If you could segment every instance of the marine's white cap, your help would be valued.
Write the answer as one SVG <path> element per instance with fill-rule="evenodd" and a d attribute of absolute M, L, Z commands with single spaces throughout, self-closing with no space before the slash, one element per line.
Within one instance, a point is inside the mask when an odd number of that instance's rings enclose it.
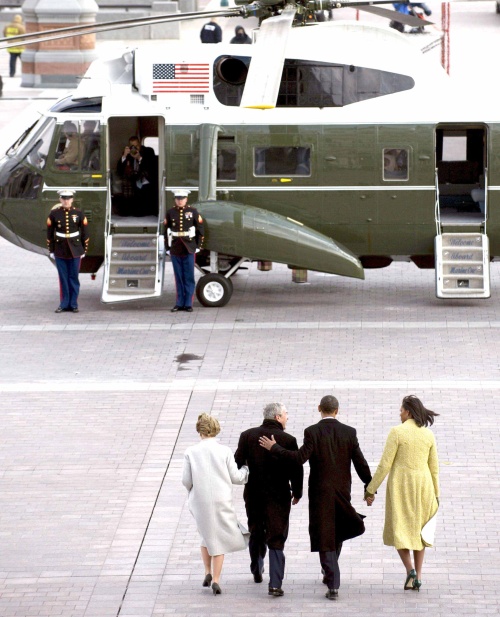
<path fill-rule="evenodd" d="M 74 197 L 75 193 L 75 191 L 68 189 L 62 189 L 58 191 L 58 195 L 61 197 Z"/>
<path fill-rule="evenodd" d="M 191 193 L 190 192 L 189 190 L 177 189 L 172 191 L 175 198 L 176 197 L 189 197 L 187 196 Z"/>

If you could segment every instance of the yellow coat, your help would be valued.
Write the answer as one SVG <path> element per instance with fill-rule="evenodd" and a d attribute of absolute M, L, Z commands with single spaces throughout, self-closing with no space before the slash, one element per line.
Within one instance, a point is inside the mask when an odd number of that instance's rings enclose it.
<path fill-rule="evenodd" d="M 439 493 L 438 468 L 438 458 L 434 434 L 427 428 L 418 426 L 412 418 L 390 430 L 381 460 L 372 480 L 366 490 L 373 495 L 389 473 L 386 494 L 386 506 L 383 539 L 385 545 L 393 546 L 397 549 L 405 549 L 420 550 L 424 548 L 421 538 L 421 529 L 437 510 Z"/>

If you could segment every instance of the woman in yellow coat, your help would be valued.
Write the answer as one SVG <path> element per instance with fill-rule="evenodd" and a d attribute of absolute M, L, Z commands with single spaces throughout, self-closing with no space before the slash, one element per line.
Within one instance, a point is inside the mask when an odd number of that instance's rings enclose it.
<path fill-rule="evenodd" d="M 426 427 L 433 424 L 435 416 L 440 415 L 426 408 L 417 397 L 410 395 L 403 399 L 400 414 L 402 424 L 390 430 L 381 460 L 372 480 L 366 489 L 365 498 L 369 506 L 373 502 L 375 492 L 389 473 L 386 495 L 385 523 L 383 536 L 384 544 L 396 548 L 406 569 L 405 589 L 419 590 L 422 584 L 421 577 L 425 548 L 421 535 L 422 528 L 436 514 L 439 503 L 438 458 L 434 434 Z M 411 549 L 414 557 L 414 568 L 411 557 Z"/>

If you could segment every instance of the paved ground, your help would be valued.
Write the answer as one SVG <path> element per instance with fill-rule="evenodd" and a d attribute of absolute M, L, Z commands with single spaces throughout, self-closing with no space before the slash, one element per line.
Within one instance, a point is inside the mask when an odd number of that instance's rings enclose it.
<path fill-rule="evenodd" d="M 434 273 L 405 263 L 368 273 L 365 282 L 309 273 L 309 285 L 292 285 L 289 270 L 279 265 L 267 274 L 252 267 L 235 275 L 233 300 L 226 308 L 172 315 L 173 289 L 169 272 L 165 296 L 158 301 L 115 307 L 100 305 L 100 282 L 82 276 L 81 313 L 56 315 L 58 275 L 48 260 L 0 241 L 0 617 L 97 617 L 208 616 L 270 617 L 280 613 L 307 617 L 312 614 L 373 615 L 496 615 L 499 611 L 498 581 L 500 540 L 496 502 L 499 485 L 499 418 L 500 266 L 492 264 L 492 299 L 477 302 L 437 300 L 434 296 Z M 346 545 L 341 562 L 343 581 L 337 605 L 324 600 L 317 557 L 308 552 L 306 498 L 293 509 L 283 599 L 268 598 L 265 586 L 252 583 L 245 552 L 228 555 L 222 580 L 223 596 L 215 597 L 203 588 L 197 536 L 180 481 L 183 450 L 197 440 L 194 428 L 197 415 L 206 410 L 218 416 L 222 425 L 221 442 L 235 448 L 240 431 L 259 422 L 263 403 L 284 400 L 290 411 L 289 431 L 300 438 L 304 427 L 316 420 L 318 398 L 331 391 L 341 399 L 341 419 L 357 427 L 364 452 L 372 467 L 378 462 L 389 427 L 397 423 L 400 399 L 414 392 L 441 415 L 435 425 L 441 463 L 442 509 L 436 549 L 428 550 L 422 593 L 402 592 L 404 575 L 395 551 L 381 544 L 384 488 L 370 510 L 362 501 L 362 484 L 354 484 L 353 499 L 358 511 L 368 515 L 366 535 Z M 462 23 L 500 21 L 491 2 L 466 7 Z M 0 123 L 4 123 L 12 102 L 0 103 Z M 238 510 L 244 521 L 240 487 L 233 491 Z"/>

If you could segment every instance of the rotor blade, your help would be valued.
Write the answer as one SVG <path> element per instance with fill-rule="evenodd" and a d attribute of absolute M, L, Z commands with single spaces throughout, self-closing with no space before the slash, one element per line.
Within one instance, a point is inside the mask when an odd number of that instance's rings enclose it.
<path fill-rule="evenodd" d="M 182 13 L 174 15 L 166 15 L 160 16 L 128 19 L 91 24 L 85 24 L 56 29 L 47 30 L 23 35 L 18 35 L 6 38 L 0 38 L 0 49 L 5 49 L 21 44 L 25 45 L 32 44 L 65 38 L 115 30 L 130 28 L 138 26 L 151 25 L 162 23 L 198 19 L 202 18 L 219 17 L 244 16 L 245 9 L 241 8 L 228 8 L 228 9 L 213 11 L 201 11 L 189 13 Z"/>
<path fill-rule="evenodd" d="M 379 7 L 367 5 L 361 5 L 356 7 L 359 10 L 377 15 L 409 26 L 410 27 L 421 27 L 427 25 L 433 25 L 433 22 L 410 15 L 404 14 L 397 11 L 387 9 Z"/>
<path fill-rule="evenodd" d="M 285 56 L 285 49 L 289 34 L 296 12 L 296 7 L 287 4 L 281 14 L 263 21 L 257 33 L 257 39 L 254 47 L 255 51 L 252 56 L 240 106 L 250 108 L 267 109 L 276 107 L 276 103 L 280 86 Z"/>

